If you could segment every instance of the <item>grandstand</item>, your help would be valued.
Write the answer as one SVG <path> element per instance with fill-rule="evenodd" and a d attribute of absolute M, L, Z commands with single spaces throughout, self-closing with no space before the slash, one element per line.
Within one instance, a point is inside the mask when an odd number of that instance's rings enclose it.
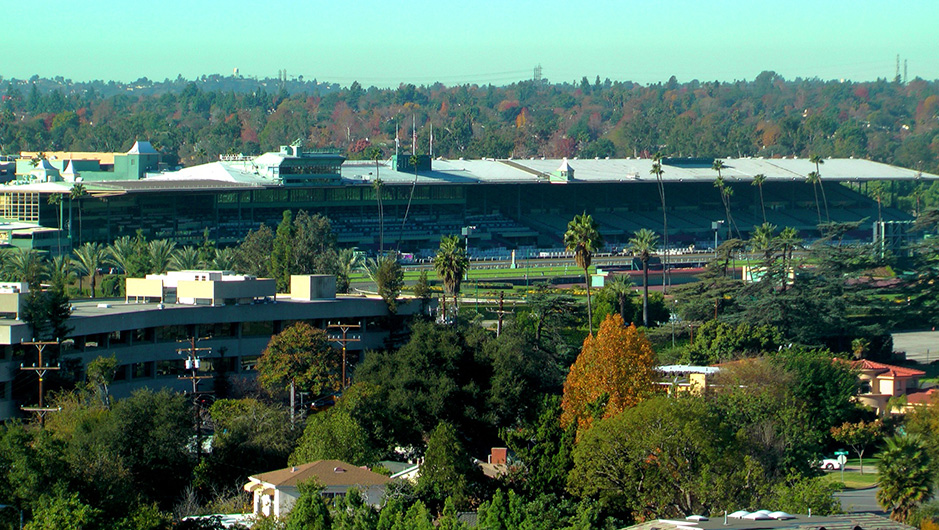
<path fill-rule="evenodd" d="M 257 157 L 225 157 L 215 162 L 171 172 L 147 173 L 142 179 L 122 174 L 106 181 L 96 172 L 93 180 L 83 181 L 80 170 L 31 182 L 28 174 L 0 188 L 0 218 L 51 228 L 61 228 L 73 244 L 89 241 L 107 243 L 141 229 L 148 238 L 168 238 L 180 244 L 198 244 L 206 230 L 221 245 L 233 245 L 262 224 L 277 226 L 285 209 L 322 213 L 331 219 L 340 244 L 376 252 L 380 246 L 380 224 L 375 182 L 381 177 L 384 247 L 422 255 L 434 251 L 442 235 L 459 234 L 464 226 L 476 226 L 470 238 L 470 254 L 484 255 L 492 249 L 559 248 L 569 219 L 583 211 L 593 215 L 610 247 L 622 247 L 640 227 L 662 233 L 662 214 L 657 185 L 649 159 L 593 159 L 455 160 L 420 158 L 417 171 L 396 156 L 387 161 L 344 161 L 334 153 L 307 153 L 292 147 Z M 731 215 L 742 238 L 763 221 L 760 197 L 762 191 L 768 221 L 780 227 L 795 227 L 807 238 L 817 234 L 818 212 L 816 191 L 805 176 L 816 168 L 808 159 L 724 159 L 723 180 L 731 190 Z M 670 242 L 676 246 L 703 245 L 714 241 L 713 223 L 726 217 L 709 159 L 675 159 L 663 160 Z M 861 191 L 872 181 L 936 180 L 938 176 L 865 160 L 826 159 L 820 170 L 831 221 L 865 221 L 856 238 L 870 238 L 873 222 L 910 220 L 909 215 L 892 208 L 881 208 Z M 69 191 L 76 182 L 82 182 L 90 196 L 81 200 L 68 200 Z M 767 176 L 762 188 L 752 185 L 754 174 Z M 3 208 L 7 204 L 20 204 L 31 202 L 31 208 Z M 65 198 L 58 206 L 48 199 L 57 193 Z M 21 210 L 33 212 L 29 219 L 19 219 Z"/>

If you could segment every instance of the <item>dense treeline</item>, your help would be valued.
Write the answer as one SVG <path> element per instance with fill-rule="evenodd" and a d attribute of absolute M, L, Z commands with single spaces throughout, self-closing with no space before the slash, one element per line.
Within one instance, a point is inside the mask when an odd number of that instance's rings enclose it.
<path fill-rule="evenodd" d="M 764 72 L 751 81 L 722 82 L 670 81 L 652 85 L 583 79 L 578 83 L 552 84 L 527 80 L 503 87 L 468 85 L 456 86 L 403 84 L 396 89 L 363 88 L 356 82 L 346 89 L 314 82 L 253 82 L 241 78 L 216 76 L 190 83 L 180 79 L 157 84 L 142 79 L 119 90 L 104 90 L 100 83 L 81 84 L 35 79 L 30 82 L 0 82 L 0 151 L 8 154 L 26 150 L 120 151 L 128 149 L 136 138 L 146 138 L 162 149 L 168 162 L 188 165 L 208 161 L 226 153 L 256 154 L 302 138 L 308 147 L 336 148 L 358 158 L 372 145 L 393 151 L 396 129 L 405 147 L 410 148 L 412 116 L 417 126 L 418 152 L 428 152 L 432 124 L 434 154 L 447 157 L 612 156 L 646 156 L 659 151 L 666 155 L 699 156 L 806 156 L 863 157 L 929 172 L 939 169 L 939 82 L 916 79 L 906 84 L 884 80 L 857 83 L 808 79 L 786 80 L 773 72 Z"/>

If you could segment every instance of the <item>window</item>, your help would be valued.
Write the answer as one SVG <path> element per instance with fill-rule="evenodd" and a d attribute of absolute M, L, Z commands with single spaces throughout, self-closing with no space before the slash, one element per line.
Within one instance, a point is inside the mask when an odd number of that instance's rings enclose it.
<path fill-rule="evenodd" d="M 241 371 L 255 371 L 256 363 L 259 357 L 260 356 L 244 356 L 240 358 L 241 367 Z"/>

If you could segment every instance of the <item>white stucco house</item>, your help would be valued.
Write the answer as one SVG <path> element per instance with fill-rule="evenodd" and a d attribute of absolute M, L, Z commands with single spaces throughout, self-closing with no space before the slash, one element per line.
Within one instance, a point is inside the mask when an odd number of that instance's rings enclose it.
<path fill-rule="evenodd" d="M 269 516 L 282 517 L 287 514 L 300 496 L 299 484 L 313 482 L 323 487 L 322 496 L 330 499 L 345 495 L 350 488 L 355 487 L 362 491 L 367 503 L 379 507 L 383 502 L 387 486 L 392 478 L 341 461 L 333 460 L 324 460 L 268 472 L 249 477 L 249 482 L 244 486 L 245 490 L 253 493 L 253 511 L 256 516 Z"/>

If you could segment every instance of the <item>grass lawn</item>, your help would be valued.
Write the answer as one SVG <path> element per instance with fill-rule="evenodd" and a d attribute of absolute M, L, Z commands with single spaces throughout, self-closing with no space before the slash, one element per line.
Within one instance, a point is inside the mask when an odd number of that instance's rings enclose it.
<path fill-rule="evenodd" d="M 871 487 L 875 485 L 879 477 L 877 471 L 877 458 L 865 455 L 864 462 L 864 473 L 863 475 L 858 471 L 860 463 L 858 458 L 849 458 L 844 473 L 844 482 L 846 489 L 861 489 Z M 832 482 L 842 482 L 842 473 L 839 469 L 838 471 L 825 471 L 825 477 Z"/>

